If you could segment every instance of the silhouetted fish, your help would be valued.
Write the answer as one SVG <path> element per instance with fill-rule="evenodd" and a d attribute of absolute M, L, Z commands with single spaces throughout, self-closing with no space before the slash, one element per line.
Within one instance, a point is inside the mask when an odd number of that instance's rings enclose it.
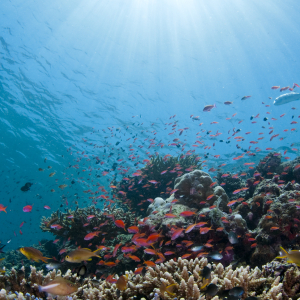
<path fill-rule="evenodd" d="M 33 184 L 29 182 L 28 182 L 23 186 L 21 187 L 21 191 L 25 192 L 28 191 Z"/>

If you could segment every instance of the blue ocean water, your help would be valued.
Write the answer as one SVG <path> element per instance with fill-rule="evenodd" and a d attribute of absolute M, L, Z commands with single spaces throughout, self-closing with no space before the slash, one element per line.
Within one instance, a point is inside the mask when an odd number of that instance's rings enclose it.
<path fill-rule="evenodd" d="M 256 162 L 268 152 L 266 148 L 271 147 L 293 160 L 299 153 L 291 148 L 299 148 L 299 125 L 290 123 L 298 120 L 300 105 L 298 101 L 280 106 L 273 106 L 273 100 L 281 94 L 278 89 L 272 91 L 271 86 L 292 87 L 294 82 L 299 84 L 299 9 L 297 1 L 246 1 L 232 0 L 196 1 L 188 0 L 166 1 L 135 0 L 123 1 L 58 1 L 44 2 L 33 0 L 24 2 L 3 0 L 0 4 L 0 148 L 1 178 L 0 203 L 7 207 L 7 214 L 0 212 L 1 218 L 0 240 L 11 248 L 32 244 L 43 238 L 52 238 L 39 229 L 40 219 L 58 209 L 76 208 L 75 200 L 82 208 L 92 203 L 83 191 L 92 187 L 92 180 L 108 187 L 112 174 L 103 176 L 103 171 L 110 170 L 114 162 L 123 159 L 123 168 L 135 166 L 129 159 L 131 143 L 140 161 L 155 153 L 176 155 L 193 149 L 201 157 L 208 156 L 206 170 L 225 162 L 227 170 L 242 169 L 245 162 Z M 225 143 L 238 128 L 244 141 Z M 247 151 L 250 145 L 256 156 L 246 156 L 238 161 L 232 159 Z M 173 139 L 180 138 L 186 145 L 184 150 L 171 145 Z M 33 184 L 27 193 L 19 190 L 27 181 Z M 204 105 L 217 104 L 210 112 L 203 112 Z M 26 213 L 22 210 L 25 205 L 33 205 L 32 212 Z M 193 147 L 198 135 L 204 144 Z M 104 164 L 95 165 L 96 155 Z M 174 122 L 178 124 L 175 132 L 171 135 Z M 178 129 L 187 128 L 180 137 Z M 68 184 L 64 190 L 57 187 L 62 184 Z M 233 101 L 231 105 L 224 105 L 224 101 Z M 51 210 L 44 210 L 45 205 L 51 206 Z M 18 231 L 23 220 L 22 234 Z M 280 135 L 270 141 L 272 134 Z M 240 99 L 248 95 L 252 97 L 245 100 Z M 223 135 L 213 137 L 217 132 Z M 51 172 L 57 173 L 49 178 Z"/>

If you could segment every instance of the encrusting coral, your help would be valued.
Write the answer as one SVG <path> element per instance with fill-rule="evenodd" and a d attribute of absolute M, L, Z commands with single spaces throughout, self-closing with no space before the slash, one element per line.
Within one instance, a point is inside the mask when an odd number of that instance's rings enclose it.
<path fill-rule="evenodd" d="M 179 299 L 200 300 L 216 300 L 223 299 L 222 293 L 226 290 L 236 287 L 242 287 L 244 292 L 242 300 L 249 296 L 255 296 L 262 300 L 284 300 L 297 299 L 300 292 L 299 285 L 300 271 L 292 265 L 286 266 L 281 275 L 277 271 L 282 264 L 278 263 L 263 267 L 261 271 L 259 268 L 241 267 L 235 269 L 230 265 L 224 269 L 223 264 L 210 264 L 206 258 L 188 260 L 179 258 L 177 262 L 173 260 L 149 268 L 143 277 L 140 273 L 136 275 L 131 271 L 126 271 L 128 278 L 127 288 L 121 291 L 117 288 L 116 281 L 119 277 L 116 275 L 114 281 L 111 280 L 99 281 L 95 278 L 86 278 L 82 280 L 80 277 L 68 270 L 63 277 L 75 283 L 79 286 L 78 291 L 70 296 L 72 300 L 81 299 L 98 299 L 113 300 L 117 299 L 121 300 L 130 299 L 159 299 L 170 300 L 175 298 Z M 27 279 L 25 276 L 18 276 L 18 272 L 12 268 L 10 275 L 5 274 L 0 276 L 0 300 L 9 299 L 30 299 L 30 297 L 45 297 L 44 293 L 39 292 L 38 286 L 47 284 L 57 276 L 61 276 L 61 273 L 54 270 L 44 276 L 42 271 L 37 272 L 35 268 L 31 266 L 31 273 Z M 201 272 L 205 266 L 211 269 L 210 282 L 218 286 L 218 290 L 217 295 L 213 296 L 206 294 L 206 281 L 201 277 Z M 173 285 L 173 289 L 170 293 L 161 287 Z M 12 292 L 10 295 L 4 288 L 8 284 L 12 287 Z M 66 297 L 59 297 L 56 299 L 69 299 Z M 51 295 L 46 299 L 53 299 Z"/>

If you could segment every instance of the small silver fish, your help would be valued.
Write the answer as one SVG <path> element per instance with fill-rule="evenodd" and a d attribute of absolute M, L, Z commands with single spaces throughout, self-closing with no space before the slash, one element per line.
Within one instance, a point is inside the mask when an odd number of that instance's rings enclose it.
<path fill-rule="evenodd" d="M 223 257 L 224 256 L 220 253 L 216 251 L 214 252 L 212 252 L 207 256 L 215 260 L 221 260 Z"/>
<path fill-rule="evenodd" d="M 46 264 L 46 268 L 49 270 L 57 269 L 62 265 L 60 263 L 56 263 L 52 262 L 48 264 Z"/>
<path fill-rule="evenodd" d="M 194 252 L 197 252 L 203 249 L 204 246 L 195 246 L 190 249 Z"/>
<path fill-rule="evenodd" d="M 228 238 L 231 244 L 235 244 L 238 243 L 238 239 L 236 233 L 235 234 L 232 230 L 230 233 L 229 231 Z"/>

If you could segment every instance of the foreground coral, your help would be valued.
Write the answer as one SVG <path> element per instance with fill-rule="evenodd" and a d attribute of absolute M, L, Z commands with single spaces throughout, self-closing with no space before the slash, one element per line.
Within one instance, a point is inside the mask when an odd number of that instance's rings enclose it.
<path fill-rule="evenodd" d="M 242 266 L 234 270 L 231 265 L 225 268 L 220 264 L 209 264 L 206 258 L 191 260 L 187 260 L 179 258 L 177 262 L 171 260 L 167 262 L 148 269 L 145 275 L 135 275 L 132 271 L 126 272 L 128 276 L 127 288 L 123 291 L 119 291 L 115 283 L 88 278 L 82 279 L 75 274 L 72 275 L 70 269 L 63 277 L 76 283 L 80 286 L 77 292 L 71 295 L 73 299 L 105 299 L 110 300 L 117 299 L 121 300 L 130 299 L 174 299 L 175 296 L 179 299 L 200 300 L 218 300 L 223 298 L 222 292 L 237 286 L 242 287 L 245 291 L 243 299 L 249 296 L 256 296 L 263 300 L 283 300 L 298 299 L 300 291 L 299 284 L 300 273 L 297 267 L 293 265 L 284 265 L 278 262 L 263 266 L 262 271 L 258 268 L 251 269 L 249 266 L 245 267 Z M 0 275 L 0 299 L 28 299 L 33 296 L 42 298 L 46 298 L 44 294 L 39 292 L 38 285 L 44 285 L 48 283 L 57 276 L 61 276 L 60 270 L 57 273 L 53 271 L 44 276 L 42 271 L 38 271 L 32 266 L 30 276 L 26 279 L 23 271 L 18 272 L 13 269 L 10 275 Z M 218 293 L 213 297 L 206 295 L 203 278 L 201 276 L 201 270 L 206 266 L 212 269 L 210 282 L 218 286 Z M 175 284 L 172 292 L 176 295 L 174 296 L 166 292 L 160 287 L 170 285 Z M 65 297 L 59 297 L 59 299 L 68 299 Z M 11 288 L 11 294 L 7 291 Z M 53 299 L 49 295 L 47 299 Z"/>

